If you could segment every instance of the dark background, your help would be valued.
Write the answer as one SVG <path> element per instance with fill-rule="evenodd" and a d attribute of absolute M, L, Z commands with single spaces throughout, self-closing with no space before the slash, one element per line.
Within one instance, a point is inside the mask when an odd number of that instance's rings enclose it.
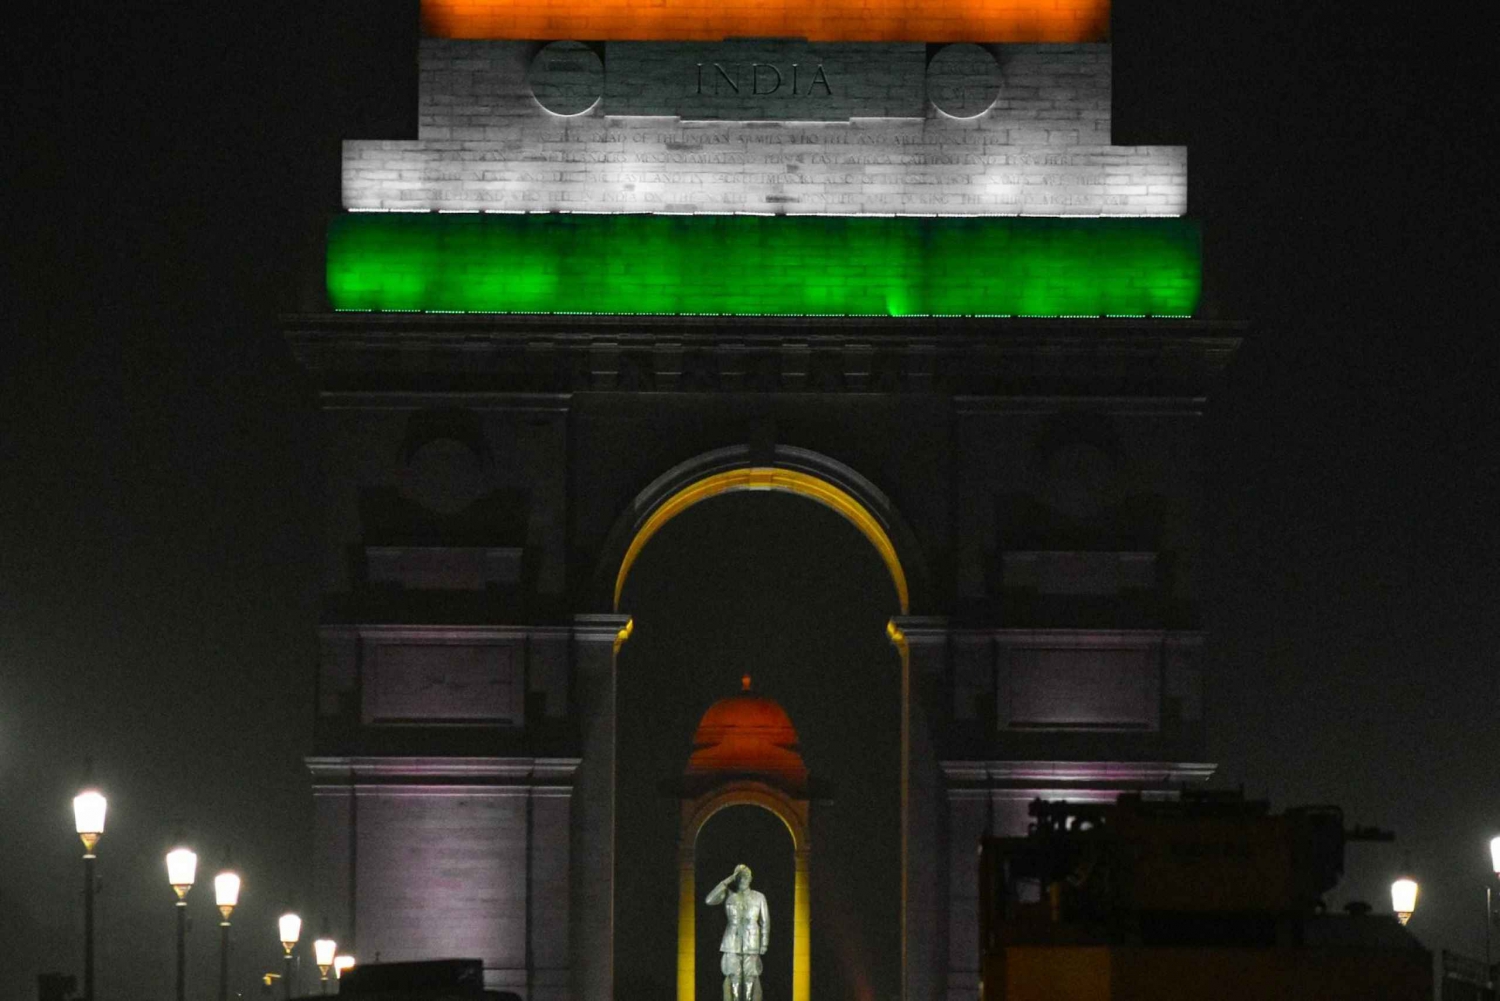
<path fill-rule="evenodd" d="M 29 997 L 38 970 L 80 968 L 80 874 L 69 806 L 89 755 L 112 803 L 101 852 L 100 996 L 132 1000 L 170 994 L 173 921 L 161 858 L 179 825 L 202 854 L 189 983 L 208 986 L 217 972 L 209 878 L 228 845 L 247 881 L 236 923 L 242 973 L 278 968 L 273 920 L 306 886 L 311 797 L 301 762 L 311 731 L 317 482 L 312 395 L 279 336 L 276 313 L 316 305 L 321 220 L 338 205 L 338 139 L 411 134 L 415 101 L 414 2 L 120 3 L 27 8 L 8 22 L 7 231 L 12 267 L 0 390 L 0 997 Z M 1205 421 L 1206 612 L 1211 636 L 1210 741 L 1224 781 L 1283 805 L 1334 801 L 1355 821 L 1396 828 L 1401 847 L 1355 847 L 1335 903 L 1360 897 L 1388 907 L 1385 887 L 1407 851 L 1424 888 L 1413 930 L 1431 947 L 1481 953 L 1485 841 L 1500 829 L 1500 695 L 1494 318 L 1493 168 L 1479 154 L 1494 137 L 1492 13 L 1464 21 L 1378 13 L 1377 5 L 1275 2 L 1214 4 L 1117 1 L 1116 141 L 1189 145 L 1191 206 L 1207 232 L 1208 315 L 1252 320 L 1253 336 L 1232 364 Z"/>

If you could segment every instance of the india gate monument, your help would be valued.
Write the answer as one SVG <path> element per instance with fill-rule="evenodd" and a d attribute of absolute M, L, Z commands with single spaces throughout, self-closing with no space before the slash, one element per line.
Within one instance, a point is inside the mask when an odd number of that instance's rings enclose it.
<path fill-rule="evenodd" d="M 324 307 L 284 319 L 284 334 L 319 391 L 323 525 L 315 754 L 306 760 L 316 804 L 314 914 L 363 962 L 480 958 L 487 986 L 532 1000 L 977 1001 L 979 838 L 1025 833 L 1034 798 L 1094 802 L 1206 780 L 1197 435 L 1207 396 L 1243 330 L 1203 316 L 1201 232 L 1189 212 L 1187 150 L 1113 143 L 1110 0 L 421 0 L 417 112 L 404 135 L 349 137 L 342 145 L 342 200 L 326 226 Z"/>

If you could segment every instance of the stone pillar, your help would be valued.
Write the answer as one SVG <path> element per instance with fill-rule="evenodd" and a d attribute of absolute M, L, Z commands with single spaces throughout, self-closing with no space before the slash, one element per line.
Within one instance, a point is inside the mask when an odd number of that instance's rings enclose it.
<path fill-rule="evenodd" d="M 577 772 L 571 851 L 573 874 L 572 890 L 573 998 L 577 1001 L 613 998 L 613 885 L 615 846 L 614 808 L 616 753 L 616 652 L 629 633 L 630 617 L 618 614 L 588 614 L 575 616 L 573 627 L 574 698 L 580 726 L 581 762 Z"/>
<path fill-rule="evenodd" d="M 947 620 L 935 617 L 899 616 L 891 619 L 890 634 L 902 657 L 904 675 L 902 686 L 906 718 L 903 730 L 903 799 L 903 997 L 908 1001 L 926 1001 L 941 996 L 946 957 L 941 954 L 945 940 L 943 896 L 946 868 L 941 849 L 942 788 L 931 728 L 945 717 L 940 703 L 947 662 Z"/>
<path fill-rule="evenodd" d="M 572 792 L 570 788 L 534 787 L 531 793 L 529 852 L 529 979 L 528 1001 L 566 1001 L 569 997 L 572 954 L 571 945 L 569 872 L 571 868 L 570 843 Z"/>
<path fill-rule="evenodd" d="M 795 850 L 793 937 L 792 1001 L 810 1001 L 810 875 L 810 846 L 804 843 Z"/>
<path fill-rule="evenodd" d="M 979 905 L 977 851 L 981 838 L 989 833 L 991 805 L 989 789 L 950 789 L 947 797 L 948 879 L 946 974 L 946 1001 L 978 1001 L 980 967 L 978 909 Z"/>
<path fill-rule="evenodd" d="M 679 900 L 677 962 L 677 1001 L 695 1001 L 696 977 L 696 852 L 694 843 L 680 844 L 678 861 L 679 877 Z"/>

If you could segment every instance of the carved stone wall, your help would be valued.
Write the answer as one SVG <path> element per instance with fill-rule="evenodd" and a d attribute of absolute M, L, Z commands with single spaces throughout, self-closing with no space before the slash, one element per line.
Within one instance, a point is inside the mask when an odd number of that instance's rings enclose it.
<path fill-rule="evenodd" d="M 506 211 L 721 212 L 1177 216 L 1186 212 L 1187 166 L 1183 147 L 1115 147 L 1110 138 L 1110 49 L 1108 45 L 947 46 L 929 61 L 922 43 L 814 45 L 799 41 L 714 43 L 606 43 L 594 99 L 587 96 L 593 75 L 580 68 L 563 81 L 539 75 L 551 51 L 528 42 L 428 40 L 422 43 L 419 139 L 357 140 L 344 143 L 344 205 L 350 209 Z M 598 58 L 594 50 L 578 46 L 568 63 Z"/>

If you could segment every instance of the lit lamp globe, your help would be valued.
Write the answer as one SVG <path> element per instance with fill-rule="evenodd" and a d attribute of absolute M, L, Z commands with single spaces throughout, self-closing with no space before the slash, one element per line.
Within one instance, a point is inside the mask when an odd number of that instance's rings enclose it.
<path fill-rule="evenodd" d="M 1500 836 L 1493 837 L 1489 844 L 1493 872 L 1500 878 Z"/>
<path fill-rule="evenodd" d="M 300 937 L 301 919 L 296 913 L 286 913 L 280 917 L 278 923 L 280 939 L 287 957 L 291 957 L 293 949 Z"/>
<path fill-rule="evenodd" d="M 169 881 L 181 902 L 194 884 L 198 856 L 191 849 L 184 847 L 177 847 L 167 854 L 166 859 Z"/>
<path fill-rule="evenodd" d="M 354 956 L 346 954 L 342 954 L 334 956 L 333 967 L 336 979 L 341 979 L 343 973 L 357 964 Z"/>
<path fill-rule="evenodd" d="M 314 942 L 314 954 L 315 962 L 319 969 L 323 980 L 326 981 L 329 969 L 333 966 L 337 947 L 337 942 L 326 934 Z"/>
<path fill-rule="evenodd" d="M 75 828 L 87 852 L 91 855 L 104 831 L 107 802 L 105 797 L 98 790 L 88 789 L 78 794 L 73 801 L 75 817 Z"/>
<path fill-rule="evenodd" d="M 225 922 L 229 920 L 231 913 L 237 905 L 241 886 L 241 879 L 238 874 L 230 870 L 225 870 L 216 875 L 214 882 L 216 902 Z"/>
<path fill-rule="evenodd" d="M 1400 877 L 1391 884 L 1392 907 L 1401 925 L 1406 925 L 1414 912 L 1417 901 L 1419 890 L 1418 883 L 1410 877 Z"/>

